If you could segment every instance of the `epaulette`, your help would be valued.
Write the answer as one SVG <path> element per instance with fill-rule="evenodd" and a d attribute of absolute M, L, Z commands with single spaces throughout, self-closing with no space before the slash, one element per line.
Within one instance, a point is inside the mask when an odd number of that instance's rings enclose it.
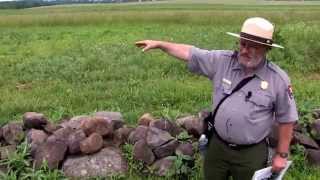
<path fill-rule="evenodd" d="M 268 68 L 269 68 L 279 76 L 286 84 L 290 84 L 290 79 L 285 71 L 283 70 L 277 65 L 270 61 L 268 61 Z"/>

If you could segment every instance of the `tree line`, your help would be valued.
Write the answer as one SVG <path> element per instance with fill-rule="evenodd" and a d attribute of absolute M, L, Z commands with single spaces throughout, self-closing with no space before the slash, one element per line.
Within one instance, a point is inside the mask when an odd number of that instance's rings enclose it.
<path fill-rule="evenodd" d="M 86 3 L 112 3 L 123 2 L 127 2 L 140 1 L 138 0 L 18 0 L 14 1 L 0 2 L 0 9 L 19 9 L 35 7 L 44 6 L 56 5 L 63 4 L 67 4 Z"/>

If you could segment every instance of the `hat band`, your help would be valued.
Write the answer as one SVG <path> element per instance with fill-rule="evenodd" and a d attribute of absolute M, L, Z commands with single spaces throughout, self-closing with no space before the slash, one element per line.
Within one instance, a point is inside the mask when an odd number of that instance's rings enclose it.
<path fill-rule="evenodd" d="M 241 37 L 255 41 L 262 43 L 263 43 L 267 44 L 272 45 L 273 41 L 270 39 L 268 39 L 256 36 L 242 32 L 240 33 L 240 37 Z"/>

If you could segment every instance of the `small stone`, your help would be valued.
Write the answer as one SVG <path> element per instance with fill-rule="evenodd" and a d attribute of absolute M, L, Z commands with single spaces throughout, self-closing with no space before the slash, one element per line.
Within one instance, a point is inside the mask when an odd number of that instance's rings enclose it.
<path fill-rule="evenodd" d="M 176 123 L 173 122 L 169 120 L 165 119 L 159 119 L 161 120 L 153 121 L 151 122 L 149 126 L 152 127 L 154 127 L 168 132 L 174 137 L 175 137 L 180 133 L 182 132 L 182 129 L 179 128 Z"/>
<path fill-rule="evenodd" d="M 80 129 L 81 125 L 83 122 L 84 121 L 90 120 L 91 118 L 90 116 L 82 115 L 80 116 L 76 116 L 70 119 L 71 120 L 66 120 L 61 123 L 60 122 L 60 126 L 64 127 L 62 128 L 66 128 L 68 127 L 74 129 Z"/>
<path fill-rule="evenodd" d="M 149 128 L 145 126 L 137 126 L 139 127 L 135 128 L 135 130 L 131 132 L 128 138 L 128 142 L 132 144 L 134 144 L 141 139 L 144 139 L 145 141 L 147 134 Z"/>
<path fill-rule="evenodd" d="M 41 113 L 31 112 L 26 112 L 23 116 L 23 124 L 24 128 L 29 129 L 33 128 L 34 129 L 43 129 L 43 128 L 48 122 L 47 118 L 42 114 Z"/>
<path fill-rule="evenodd" d="M 310 126 L 311 128 L 311 133 L 314 139 L 318 141 L 320 141 L 320 119 L 316 119 L 313 123 L 312 122 Z"/>
<path fill-rule="evenodd" d="M 138 125 L 147 126 L 149 126 L 151 122 L 155 121 L 155 118 L 149 113 L 145 113 L 147 114 L 144 114 L 140 117 L 138 121 Z"/>
<path fill-rule="evenodd" d="M 151 165 L 154 162 L 155 158 L 155 157 L 152 151 L 148 146 L 144 140 L 139 140 L 141 141 L 136 142 L 133 149 L 133 157 L 137 160 L 139 160 L 147 164 L 147 165 Z"/>
<path fill-rule="evenodd" d="M 76 154 L 81 152 L 80 146 L 80 142 L 84 140 L 85 138 L 86 140 L 86 136 L 84 132 L 82 132 L 84 131 L 80 129 L 70 134 L 68 138 L 68 150 L 69 154 Z"/>
<path fill-rule="evenodd" d="M 94 153 L 100 150 L 103 146 L 103 139 L 101 135 L 97 133 L 92 133 L 89 137 L 80 142 L 80 146 L 81 152 L 85 154 L 89 154 Z"/>
<path fill-rule="evenodd" d="M 307 159 L 310 164 L 320 166 L 320 150 L 308 149 L 306 149 L 306 157 Z"/>
<path fill-rule="evenodd" d="M 88 136 L 93 133 L 97 133 L 103 136 L 111 135 L 113 132 L 111 121 L 111 120 L 104 117 L 94 117 L 90 119 L 88 119 L 82 122 L 81 127 L 81 128 L 85 133 Z"/>
<path fill-rule="evenodd" d="M 174 163 L 176 160 L 177 159 L 176 156 L 170 156 L 166 157 L 156 161 L 151 167 L 152 170 L 153 168 L 153 173 L 154 171 L 156 175 L 161 176 L 172 175 L 171 173 L 170 175 L 170 170 L 173 174 L 174 170 L 172 168 L 174 167 Z"/>
<path fill-rule="evenodd" d="M 49 122 L 50 123 L 47 123 L 44 127 L 44 131 L 49 134 L 52 134 L 59 129 L 63 128 L 62 127 L 62 126 L 54 124 Z"/>
<path fill-rule="evenodd" d="M 37 148 L 43 143 L 47 140 L 48 136 L 44 131 L 35 129 L 31 129 L 27 134 L 27 142 L 30 144 L 31 148 L 30 146 L 31 155 L 33 156 L 36 151 Z"/>
<path fill-rule="evenodd" d="M 295 144 L 297 143 L 302 145 L 306 147 L 307 148 L 319 149 L 319 147 L 317 143 L 311 138 L 308 136 L 298 132 L 294 132 L 294 134 L 293 138 L 292 143 Z"/>
<path fill-rule="evenodd" d="M 175 151 L 175 150 L 178 146 L 179 144 L 177 140 L 174 139 L 158 147 L 156 147 L 153 151 L 157 158 L 159 159 L 164 157 L 173 155 Z"/>
<path fill-rule="evenodd" d="M 203 133 L 203 121 L 202 117 L 201 119 L 197 117 L 193 116 L 186 116 L 188 117 L 183 117 L 176 120 L 177 124 L 186 129 L 188 133 L 192 135 L 196 138 L 199 138 L 202 133 Z"/>
<path fill-rule="evenodd" d="M 3 132 L 3 136 L 6 142 L 11 145 L 16 145 L 18 144 L 24 139 L 25 135 L 23 131 L 22 124 L 20 123 L 11 122 L 13 123 L 9 123 L 2 127 Z"/>
<path fill-rule="evenodd" d="M 115 130 L 120 128 L 123 127 L 124 123 L 124 120 L 122 114 L 119 112 L 114 112 L 103 111 L 99 112 L 96 112 L 94 115 L 94 117 L 103 117 L 108 119 L 111 120 L 112 128 L 114 132 Z"/>
<path fill-rule="evenodd" d="M 147 133 L 147 143 L 151 149 L 154 149 L 161 146 L 162 145 L 174 139 L 169 133 L 160 129 L 152 127 L 150 127 L 148 132 Z"/>
<path fill-rule="evenodd" d="M 194 153 L 193 146 L 191 143 L 185 142 L 187 143 L 182 143 L 176 148 L 175 153 L 178 155 L 186 155 L 192 157 L 193 157 Z"/>
<path fill-rule="evenodd" d="M 68 141 L 69 135 L 75 131 L 75 129 L 70 128 L 72 127 L 67 127 L 65 128 L 61 128 L 56 131 L 50 136 L 48 137 L 47 141 L 60 141 L 66 144 L 68 144 Z"/>
<path fill-rule="evenodd" d="M 128 137 L 130 133 L 134 130 L 133 128 L 123 127 L 118 129 L 114 132 L 113 137 L 113 141 L 116 145 L 117 146 L 121 145 L 127 142 L 128 142 Z"/>
<path fill-rule="evenodd" d="M 320 119 L 320 109 L 314 109 L 312 113 L 313 118 L 316 119 Z"/>

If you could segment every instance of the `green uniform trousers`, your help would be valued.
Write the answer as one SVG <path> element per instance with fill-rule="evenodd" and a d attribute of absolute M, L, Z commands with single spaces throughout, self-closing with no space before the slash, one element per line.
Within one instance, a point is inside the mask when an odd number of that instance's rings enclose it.
<path fill-rule="evenodd" d="M 231 175 L 234 180 L 251 180 L 253 175 L 256 170 L 263 168 L 266 166 L 268 154 L 268 150 L 267 143 L 264 141 L 256 145 L 238 150 L 231 149 L 231 148 L 222 142 L 214 134 L 211 139 L 210 144 L 207 150 L 204 161 L 204 176 L 206 180 L 227 180 Z"/>

